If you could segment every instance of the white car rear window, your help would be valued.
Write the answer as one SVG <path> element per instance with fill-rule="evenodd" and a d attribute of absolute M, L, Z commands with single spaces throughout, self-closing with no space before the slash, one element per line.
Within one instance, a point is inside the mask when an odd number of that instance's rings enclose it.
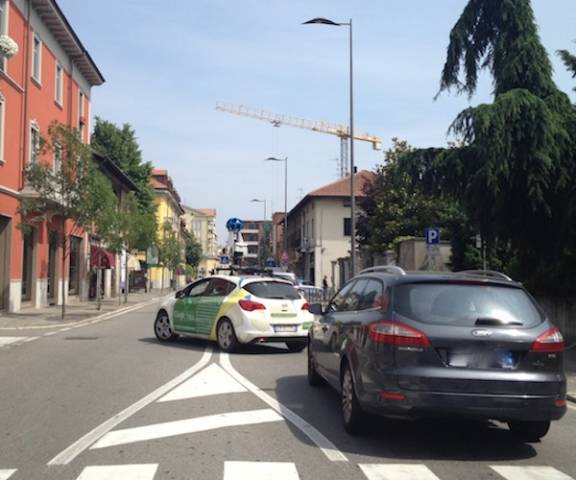
<path fill-rule="evenodd" d="M 265 281 L 260 282 L 253 282 L 243 287 L 246 290 L 250 293 L 260 298 L 269 299 L 296 300 L 301 298 L 297 291 L 292 285 L 283 282 Z"/>

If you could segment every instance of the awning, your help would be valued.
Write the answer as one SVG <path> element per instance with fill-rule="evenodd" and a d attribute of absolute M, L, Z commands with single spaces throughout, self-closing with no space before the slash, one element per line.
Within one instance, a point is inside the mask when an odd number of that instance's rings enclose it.
<path fill-rule="evenodd" d="M 128 269 L 136 271 L 140 271 L 141 270 L 140 261 L 134 256 L 130 254 L 129 253 L 127 258 L 128 265 Z"/>
<path fill-rule="evenodd" d="M 90 256 L 90 268 L 99 267 L 106 269 L 115 268 L 116 266 L 116 255 L 108 251 L 103 248 L 96 245 L 91 245 Z"/>

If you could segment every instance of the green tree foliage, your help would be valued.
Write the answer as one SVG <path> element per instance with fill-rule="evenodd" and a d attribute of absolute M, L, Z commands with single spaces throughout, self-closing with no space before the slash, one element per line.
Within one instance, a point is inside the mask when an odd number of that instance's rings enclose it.
<path fill-rule="evenodd" d="M 142 213 L 149 216 L 147 223 L 156 222 L 153 190 L 150 184 L 152 169 L 152 163 L 143 161 L 141 151 L 134 131 L 130 125 L 126 123 L 120 128 L 113 123 L 97 117 L 91 140 L 92 147 L 115 163 L 128 175 L 138 188 L 136 195 Z"/>
<path fill-rule="evenodd" d="M 443 193 L 460 202 L 469 219 L 488 241 L 490 252 L 505 251 L 506 269 L 540 292 L 557 292 L 576 288 L 574 282 L 569 281 L 576 265 L 576 202 L 573 187 L 573 179 L 576 173 L 576 112 L 567 95 L 557 89 L 553 81 L 550 61 L 539 39 L 530 0 L 470 0 L 452 31 L 441 82 L 441 91 L 454 88 L 471 96 L 476 90 L 479 72 L 486 67 L 491 72 L 494 84 L 494 102 L 469 108 L 460 113 L 450 129 L 464 145 L 454 149 L 417 151 L 407 157 L 404 167 L 431 193 Z"/>
<path fill-rule="evenodd" d="M 567 50 L 559 50 L 558 53 L 565 65 L 568 70 L 572 73 L 572 77 L 576 79 L 576 56 L 572 54 Z M 574 89 L 576 92 L 576 87 Z"/>
<path fill-rule="evenodd" d="M 357 230 L 360 243 L 366 245 L 370 245 L 374 253 L 385 254 L 387 250 L 394 249 L 396 240 L 401 237 L 421 236 L 425 227 L 430 225 L 431 221 L 437 220 L 437 211 L 434 205 L 432 197 L 423 195 L 413 186 L 410 177 L 399 167 L 399 158 L 413 150 L 407 142 L 394 138 L 392 148 L 386 151 L 384 163 L 377 168 L 375 181 L 368 189 L 365 196 L 361 201 L 362 213 L 358 219 Z"/>
<path fill-rule="evenodd" d="M 170 223 L 165 223 L 163 226 L 162 236 L 158 241 L 159 261 L 163 268 L 165 268 L 174 273 L 178 267 L 182 262 L 182 246 L 177 236 Z M 164 270 L 162 274 L 164 277 Z"/>
<path fill-rule="evenodd" d="M 191 266 L 194 270 L 198 267 L 202 254 L 202 248 L 200 244 L 191 232 L 185 231 L 184 237 L 185 245 L 185 264 Z"/>
<path fill-rule="evenodd" d="M 39 162 L 28 165 L 25 173 L 26 185 L 35 194 L 22 197 L 20 208 L 22 219 L 22 228 L 26 229 L 29 224 L 34 222 L 35 218 L 48 218 L 54 216 L 59 219 L 60 229 L 59 235 L 62 248 L 62 272 L 69 252 L 68 227 L 72 231 L 82 229 L 95 232 L 104 231 L 108 228 L 108 213 L 115 203 L 116 199 L 109 180 L 100 173 L 94 164 L 90 148 L 82 142 L 76 130 L 58 123 L 54 123 L 49 126 L 48 137 L 42 141 L 41 153 Z M 59 165 L 55 167 L 42 160 L 48 154 L 53 154 L 60 159 Z M 65 317 L 65 295 L 62 297 L 62 317 Z"/>

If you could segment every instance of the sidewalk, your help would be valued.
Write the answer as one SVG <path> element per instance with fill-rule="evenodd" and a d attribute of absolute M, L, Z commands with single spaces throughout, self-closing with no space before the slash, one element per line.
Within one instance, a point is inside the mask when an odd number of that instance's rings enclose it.
<path fill-rule="evenodd" d="M 74 302 L 66 305 L 66 315 L 63 321 L 61 317 L 61 305 L 38 308 L 24 308 L 16 313 L 0 313 L 0 330 L 9 331 L 32 329 L 44 329 L 66 326 L 92 318 L 111 313 L 122 309 L 126 309 L 151 300 L 164 298 L 175 293 L 165 290 L 161 294 L 159 289 L 146 293 L 135 292 L 128 295 L 128 302 L 124 303 L 123 295 L 120 300 L 116 298 L 101 301 L 101 310 L 98 310 L 96 301 L 82 302 Z"/>

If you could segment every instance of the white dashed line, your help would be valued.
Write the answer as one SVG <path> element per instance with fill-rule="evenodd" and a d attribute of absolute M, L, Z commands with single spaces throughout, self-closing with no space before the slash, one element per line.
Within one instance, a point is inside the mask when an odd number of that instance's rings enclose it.
<path fill-rule="evenodd" d="M 248 479 L 253 480 L 299 480 L 299 476 L 296 467 L 293 463 L 285 462 L 248 462 L 226 461 L 224 465 L 224 473 L 223 480 L 244 480 Z"/>
<path fill-rule="evenodd" d="M 89 466 L 85 468 L 77 479 L 78 480 L 152 480 L 154 477 L 158 468 L 158 464 L 136 464 L 132 465 L 97 466 Z"/>
<path fill-rule="evenodd" d="M 554 468 L 549 466 L 489 466 L 501 476 L 508 480 L 573 480 L 573 478 Z"/>
<path fill-rule="evenodd" d="M 362 471 L 368 480 L 440 480 L 427 466 L 419 464 L 360 464 L 359 466 Z"/>

